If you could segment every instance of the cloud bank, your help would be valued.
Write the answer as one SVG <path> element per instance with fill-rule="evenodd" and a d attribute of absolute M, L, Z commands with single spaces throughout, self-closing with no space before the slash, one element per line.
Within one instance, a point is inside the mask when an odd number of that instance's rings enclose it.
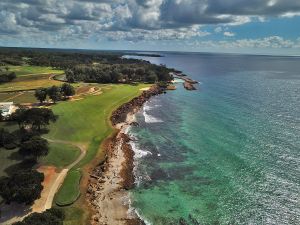
<path fill-rule="evenodd" d="M 300 15 L 300 1 L 289 0 L 188 0 L 1 0 L 0 5 L 0 39 L 2 42 L 13 40 L 26 43 L 33 42 L 55 43 L 61 41 L 65 41 L 93 39 L 97 41 L 105 40 L 116 41 L 128 41 L 132 42 L 145 41 L 170 40 L 184 40 L 192 38 L 197 38 L 206 36 L 211 34 L 203 29 L 206 25 L 229 26 L 235 26 L 244 24 L 256 20 L 264 21 L 266 18 L 275 17 L 291 17 Z M 235 34 L 227 30 L 221 33 L 226 37 L 234 37 Z M 216 28 L 216 32 L 221 32 L 220 28 Z"/>

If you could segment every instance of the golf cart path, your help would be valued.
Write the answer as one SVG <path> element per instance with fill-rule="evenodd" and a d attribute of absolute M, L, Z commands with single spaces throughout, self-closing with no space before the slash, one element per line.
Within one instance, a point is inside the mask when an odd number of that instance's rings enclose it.
<path fill-rule="evenodd" d="M 74 146 L 80 149 L 81 153 L 77 159 L 72 163 L 63 169 L 62 170 L 58 175 L 56 179 L 52 184 L 45 203 L 44 206 L 44 208 L 40 211 L 44 211 L 51 208 L 53 203 L 54 197 L 57 192 L 61 186 L 69 171 L 71 169 L 77 164 L 85 157 L 86 153 L 86 149 L 87 149 L 85 144 L 82 144 L 65 141 L 60 140 L 56 140 L 46 139 L 50 142 L 55 143 L 66 144 Z"/>

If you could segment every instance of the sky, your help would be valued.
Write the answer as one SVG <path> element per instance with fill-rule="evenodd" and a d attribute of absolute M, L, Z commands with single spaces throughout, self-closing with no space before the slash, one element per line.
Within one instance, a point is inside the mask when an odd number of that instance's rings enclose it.
<path fill-rule="evenodd" d="M 212 52 L 295 55 L 300 55 L 300 0 L 0 0 L 0 46 L 59 48 L 98 49 L 109 50 L 175 51 Z"/>

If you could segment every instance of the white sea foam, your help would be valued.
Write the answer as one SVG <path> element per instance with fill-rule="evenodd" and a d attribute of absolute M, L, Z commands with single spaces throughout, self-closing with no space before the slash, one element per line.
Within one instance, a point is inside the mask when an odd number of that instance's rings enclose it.
<path fill-rule="evenodd" d="M 139 148 L 137 143 L 133 141 L 130 142 L 133 152 L 134 151 L 135 154 L 134 157 L 136 159 L 142 158 L 150 154 L 151 155 L 153 154 L 149 151 L 142 150 Z"/>
<path fill-rule="evenodd" d="M 146 225 L 152 225 L 152 223 L 151 223 L 144 218 L 142 216 L 137 209 L 132 206 L 132 200 L 131 202 L 132 196 L 133 195 L 129 194 L 129 208 L 127 213 L 129 216 L 129 218 L 131 218 L 136 215 L 139 219 L 143 221 Z"/>
<path fill-rule="evenodd" d="M 147 114 L 147 110 L 144 106 L 143 115 L 146 123 L 161 123 L 164 121 L 160 119 L 153 116 L 148 113 Z"/>

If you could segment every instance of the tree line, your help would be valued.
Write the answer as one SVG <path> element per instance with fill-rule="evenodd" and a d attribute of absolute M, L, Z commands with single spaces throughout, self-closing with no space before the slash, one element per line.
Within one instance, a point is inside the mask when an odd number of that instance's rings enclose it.
<path fill-rule="evenodd" d="M 47 88 L 42 88 L 36 89 L 35 94 L 35 96 L 42 104 L 45 100 L 46 102 L 47 97 L 48 97 L 55 103 L 60 100 L 68 98 L 69 96 L 73 96 L 75 94 L 75 90 L 73 86 L 67 83 L 64 83 L 63 85 L 59 87 L 54 85 L 54 86 Z"/>
<path fill-rule="evenodd" d="M 13 59 L 18 62 L 22 62 L 28 64 L 36 66 L 46 66 L 64 70 L 66 74 L 68 82 L 76 82 L 78 81 L 104 83 L 118 83 L 145 82 L 169 81 L 173 78 L 169 73 L 174 70 L 162 65 L 154 65 L 147 61 L 135 59 L 131 59 L 122 57 L 122 53 L 91 51 L 82 51 L 38 49 L 0 48 L 0 64 L 10 64 L 8 59 Z"/>
<path fill-rule="evenodd" d="M 162 65 L 159 66 L 146 63 L 147 64 L 112 64 L 114 65 L 106 64 L 101 64 L 87 65 L 81 64 L 68 69 L 65 71 L 67 82 L 75 82 L 82 81 L 86 82 L 107 83 L 120 83 L 143 82 L 147 82 L 152 83 L 160 81 L 170 81 L 172 78 L 170 74 L 170 70 Z"/>
<path fill-rule="evenodd" d="M 23 221 L 19 222 L 13 223 L 13 225 L 63 225 L 63 221 L 65 217 L 63 210 L 56 208 L 52 208 L 45 211 L 46 212 L 38 213 L 33 213 L 25 218 Z"/>
<path fill-rule="evenodd" d="M 16 78 L 16 76 L 15 72 L 10 72 L 8 67 L 4 67 L 6 68 L 0 68 L 0 83 L 4 83 L 9 82 Z"/>

